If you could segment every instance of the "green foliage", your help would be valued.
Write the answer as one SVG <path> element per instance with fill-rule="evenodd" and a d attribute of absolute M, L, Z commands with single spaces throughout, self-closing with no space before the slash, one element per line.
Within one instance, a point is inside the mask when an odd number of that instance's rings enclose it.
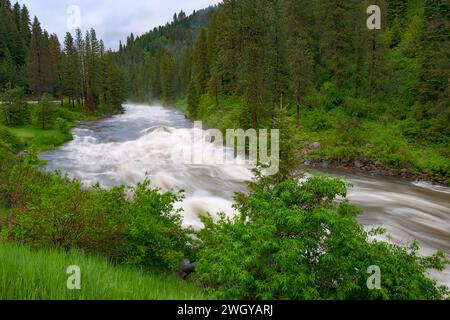
<path fill-rule="evenodd" d="M 11 128 L 10 130 L 20 141 L 24 148 L 36 147 L 40 150 L 47 150 L 59 146 L 72 139 L 72 135 L 63 133 L 57 130 L 44 130 L 37 128 L 33 126 L 20 126 L 22 127 Z"/>
<path fill-rule="evenodd" d="M 439 253 L 429 258 L 420 258 L 417 245 L 403 247 L 373 240 L 369 242 L 369 236 L 354 218 L 360 211 L 347 202 L 335 202 L 336 197 L 346 197 L 346 185 L 341 180 L 324 177 L 313 177 L 301 183 L 289 179 L 275 185 L 264 177 L 250 184 L 250 194 L 239 194 L 236 198 L 239 215 L 234 218 L 226 218 L 224 214 L 216 224 L 210 217 L 204 218 L 205 229 L 199 232 L 202 245 L 197 254 L 197 270 L 199 279 L 211 287 L 218 298 L 233 299 L 436 299 L 443 299 L 448 292 L 424 275 L 428 268 L 442 269 L 446 261 L 443 254 Z M 369 290 L 366 283 L 369 276 L 366 271 L 372 264 L 381 268 L 381 290 Z"/>
<path fill-rule="evenodd" d="M 188 116 L 194 119 L 197 118 L 199 109 L 199 96 L 198 92 L 197 87 L 192 81 L 191 83 L 188 90 L 187 99 L 186 97 L 187 103 L 187 110 Z"/>
<path fill-rule="evenodd" d="M 18 86 L 18 88 L 6 89 L 0 93 L 0 118 L 1 122 L 8 126 L 14 126 L 26 124 L 30 121 L 30 111 L 25 99 L 24 90 Z"/>
<path fill-rule="evenodd" d="M 68 134 L 70 133 L 70 126 L 68 122 L 68 121 L 63 118 L 58 117 L 55 121 L 55 126 L 61 133 Z"/>
<path fill-rule="evenodd" d="M 2 145 L 16 151 L 18 151 L 22 145 L 19 139 L 13 134 L 11 132 L 8 128 L 1 126 L 0 127 L 0 140 L 2 143 Z"/>
<path fill-rule="evenodd" d="M 36 160 L 32 152 L 23 161 L 11 168 L 1 168 L 1 175 L 6 179 L 2 184 L 2 193 L 10 210 L 9 223 L 5 226 L 8 239 L 29 245 L 36 248 L 47 247 L 68 249 L 79 248 L 87 251 L 101 253 L 118 261 L 137 266 L 165 271 L 173 271 L 177 269 L 182 258 L 188 255 L 188 245 L 192 242 L 189 236 L 191 230 L 182 228 L 182 220 L 179 212 L 174 209 L 173 205 L 182 196 L 169 193 L 160 194 L 159 190 L 150 188 L 150 182 L 146 180 L 134 188 L 117 187 L 108 190 L 95 186 L 88 188 L 83 187 L 80 181 L 70 179 L 57 173 L 55 175 L 43 173 L 35 168 Z M 130 199 L 126 196 L 129 192 L 134 196 Z"/>
<path fill-rule="evenodd" d="M 174 210 L 174 204 L 181 200 L 181 194 L 177 194 L 167 193 L 161 194 L 159 190 L 150 187 L 150 181 L 147 180 L 142 183 L 137 185 L 133 192 L 133 198 L 132 203 L 128 206 L 127 221 L 128 226 L 124 233 L 124 239 L 121 245 L 120 256 L 123 261 L 129 264 L 147 267 L 154 269 L 166 271 L 176 271 L 179 266 L 181 259 L 188 255 L 188 245 L 190 241 L 189 235 L 192 230 L 182 228 L 182 218 L 180 210 Z"/>
<path fill-rule="evenodd" d="M 47 94 L 44 94 L 41 98 L 40 102 L 36 105 L 35 112 L 36 125 L 44 130 L 52 127 L 56 118 L 56 110 L 54 106 L 51 101 L 51 97 Z"/>

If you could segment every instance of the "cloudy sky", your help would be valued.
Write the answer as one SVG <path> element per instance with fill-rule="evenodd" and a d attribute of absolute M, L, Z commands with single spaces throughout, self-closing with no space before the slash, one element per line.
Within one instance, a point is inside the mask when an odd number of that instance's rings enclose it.
<path fill-rule="evenodd" d="M 67 31 L 71 31 L 67 27 L 77 25 L 77 8 L 79 8 L 80 16 L 81 29 L 84 30 L 94 27 L 99 37 L 103 39 L 106 47 L 117 49 L 120 40 L 124 41 L 128 35 L 132 32 L 137 35 L 147 32 L 157 26 L 162 25 L 171 20 L 174 13 L 182 10 L 189 14 L 194 10 L 198 10 L 221 2 L 218 0 L 93 0 L 18 0 L 18 2 L 27 6 L 30 12 L 31 17 L 37 16 L 41 22 L 42 27 L 50 33 L 56 33 L 62 39 Z"/>

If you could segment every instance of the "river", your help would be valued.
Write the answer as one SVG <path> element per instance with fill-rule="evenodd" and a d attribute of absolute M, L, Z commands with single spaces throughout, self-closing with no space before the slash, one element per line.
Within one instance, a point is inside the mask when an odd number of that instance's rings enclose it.
<path fill-rule="evenodd" d="M 176 110 L 160 106 L 124 105 L 125 113 L 104 120 L 84 123 L 73 129 L 74 140 L 57 149 L 42 154 L 41 158 L 49 162 L 45 169 L 50 172 L 58 169 L 88 184 L 99 182 L 102 186 L 109 187 L 123 184 L 133 185 L 141 181 L 148 175 L 154 186 L 166 191 L 184 189 L 186 197 L 178 206 L 184 210 L 184 224 L 199 228 L 201 224 L 197 216 L 198 212 L 209 212 L 213 215 L 221 211 L 233 216 L 232 199 L 234 192 L 245 191 L 244 181 L 249 180 L 252 176 L 248 166 L 242 163 L 217 164 L 213 161 L 200 164 L 194 164 L 184 161 L 183 152 L 188 143 L 184 133 L 189 132 L 195 137 L 194 124 Z M 429 254 L 438 249 L 444 251 L 450 258 L 450 188 L 436 186 L 423 182 L 411 182 L 394 178 L 364 175 L 335 170 L 320 171 L 320 173 L 343 177 L 354 186 L 349 191 L 348 198 L 365 211 L 358 219 L 361 224 L 367 227 L 385 227 L 395 243 L 407 244 L 413 239 L 418 239 L 423 254 Z M 204 157 L 213 159 L 218 155 L 219 146 L 213 143 L 203 143 L 194 140 L 191 145 L 194 152 L 202 150 Z M 443 272 L 434 272 L 430 275 L 440 282 L 450 285 L 450 267 Z"/>

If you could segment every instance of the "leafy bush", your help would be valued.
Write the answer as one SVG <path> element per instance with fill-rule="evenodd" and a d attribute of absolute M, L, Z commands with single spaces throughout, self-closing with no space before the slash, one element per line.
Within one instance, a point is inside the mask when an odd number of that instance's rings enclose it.
<path fill-rule="evenodd" d="M 106 202 L 101 202 L 102 198 L 83 188 L 81 182 L 57 175 L 43 174 L 26 165 L 14 167 L 11 173 L 9 191 L 11 223 L 8 227 L 10 239 L 36 247 L 60 247 L 67 250 L 76 247 L 96 251 L 102 251 L 111 254 L 104 246 L 113 247 L 118 244 L 114 241 L 117 237 L 118 226 L 114 221 L 115 217 L 110 215 L 113 211 L 112 205 L 117 204 L 118 200 Z"/>
<path fill-rule="evenodd" d="M 116 260 L 130 264 L 166 271 L 175 270 L 179 265 L 181 258 L 187 255 L 190 229 L 182 229 L 180 214 L 174 210 L 173 205 L 182 196 L 169 193 L 161 194 L 158 189 L 151 189 L 147 180 L 133 189 L 118 187 L 107 190 L 97 185 L 86 189 L 80 181 L 70 179 L 57 173 L 55 175 L 42 173 L 34 165 L 40 161 L 31 153 L 23 162 L 8 170 L 7 180 L 2 182 L 3 193 L 10 208 L 6 238 L 35 247 L 56 247 L 66 249 L 78 248 L 93 252 L 99 252 Z M 134 194 L 131 198 L 126 194 Z"/>
<path fill-rule="evenodd" d="M 7 128 L 0 126 L 0 142 L 5 146 L 9 146 L 9 148 L 16 151 L 20 149 L 21 145 L 21 143 L 17 137 L 10 132 Z"/>
<path fill-rule="evenodd" d="M 315 109 L 311 111 L 304 115 L 304 124 L 309 130 L 314 131 L 328 130 L 328 129 L 332 128 L 332 123 L 328 120 L 328 116 L 326 111 L 323 109 L 318 108 L 320 109 Z"/>
<path fill-rule="evenodd" d="M 215 291 L 218 298 L 235 299 L 442 299 L 447 292 L 445 288 L 438 288 L 433 280 L 428 279 L 424 274 L 428 267 L 442 269 L 445 261 L 442 252 L 427 258 L 420 258 L 416 244 L 408 248 L 377 241 L 369 241 L 369 235 L 356 221 L 355 217 L 360 211 L 347 202 L 335 202 L 336 197 L 346 197 L 346 185 L 341 180 L 323 177 L 314 177 L 301 184 L 291 179 L 275 185 L 260 177 L 250 185 L 250 195 L 239 194 L 236 198 L 239 215 L 233 218 L 226 218 L 224 214 L 216 224 L 210 217 L 204 218 L 205 229 L 199 232 L 202 245 L 197 254 L 197 269 L 199 279 Z M 381 290 L 369 290 L 367 285 L 368 269 L 372 264 L 381 268 Z"/>
<path fill-rule="evenodd" d="M 371 106 L 367 101 L 363 99 L 347 98 L 346 97 L 344 104 L 344 109 L 345 111 L 349 116 L 361 118 L 369 118 L 373 112 L 372 104 Z"/>
<path fill-rule="evenodd" d="M 43 130 L 51 128 L 53 126 L 57 113 L 57 111 L 51 101 L 51 96 L 45 94 L 41 97 L 41 101 L 36 105 L 35 110 L 35 117 L 36 125 Z"/>
<path fill-rule="evenodd" d="M 70 127 L 69 123 L 65 119 L 58 117 L 55 122 L 55 127 L 61 132 L 65 134 L 71 133 L 70 132 Z"/>
<path fill-rule="evenodd" d="M 181 200 L 181 194 L 177 194 L 167 193 L 161 194 L 159 190 L 150 188 L 150 181 L 146 180 L 134 189 L 133 201 L 127 205 L 128 207 L 126 226 L 120 248 L 120 253 L 122 261 L 134 265 L 139 265 L 159 270 L 172 271 L 176 270 L 179 266 L 181 259 L 188 254 L 191 229 L 182 229 L 182 218 L 179 210 L 174 210 L 174 203 Z"/>
<path fill-rule="evenodd" d="M 322 101 L 321 102 L 321 107 L 323 107 L 328 110 L 340 105 L 343 101 L 342 94 L 338 89 L 334 83 L 330 82 L 325 82 L 322 87 L 320 93 Z"/>
<path fill-rule="evenodd" d="M 17 87 L 19 88 L 7 89 L 0 93 L 0 120 L 6 125 L 10 126 L 14 126 L 26 124 L 30 121 L 30 113 L 28 105 L 27 105 L 23 88 Z"/>

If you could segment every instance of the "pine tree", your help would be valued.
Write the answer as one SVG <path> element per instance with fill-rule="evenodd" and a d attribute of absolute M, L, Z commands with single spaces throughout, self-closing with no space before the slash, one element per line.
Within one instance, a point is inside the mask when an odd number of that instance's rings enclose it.
<path fill-rule="evenodd" d="M 16 23 L 15 15 L 20 14 L 20 11 L 15 13 L 13 9 L 9 8 L 7 11 L 3 12 L 3 17 L 4 25 L 6 33 L 6 40 L 7 46 L 12 56 L 14 61 L 17 66 L 23 65 L 25 63 L 26 55 L 26 50 L 24 42 L 19 32 L 19 27 Z M 16 8 L 17 11 L 17 5 Z"/>
<path fill-rule="evenodd" d="M 40 102 L 36 105 L 35 110 L 36 123 L 40 128 L 44 130 L 49 129 L 53 126 L 54 121 L 56 118 L 56 111 L 54 107 L 51 102 L 51 95 L 45 94 L 40 98 Z"/>
<path fill-rule="evenodd" d="M 311 6 L 308 1 L 302 0 L 288 0 L 285 2 L 284 13 L 286 20 L 286 31 L 288 38 L 288 57 L 290 73 L 290 86 L 293 93 L 296 106 L 296 118 L 297 126 L 300 126 L 300 111 L 304 101 L 304 96 L 313 86 L 312 81 L 314 69 L 314 59 L 310 45 L 312 41 L 310 38 L 309 29 L 312 23 L 310 18 Z"/>
<path fill-rule="evenodd" d="M 281 0 L 274 0 L 272 1 L 268 1 L 265 12 L 265 23 L 266 27 L 264 44 L 265 50 L 264 56 L 265 60 L 265 78 L 264 82 L 266 87 L 265 98 L 270 108 L 270 115 L 273 119 L 275 107 L 281 96 L 286 94 L 288 83 L 289 74 L 287 61 L 286 57 L 287 53 L 287 43 L 285 27 L 286 20 L 281 18 L 282 16 L 282 7 Z"/>
<path fill-rule="evenodd" d="M 195 119 L 198 117 L 199 97 L 197 86 L 193 80 L 189 86 L 189 87 L 187 95 L 187 109 L 188 117 Z"/>
<path fill-rule="evenodd" d="M 63 93 L 68 96 L 71 101 L 73 109 L 75 106 L 75 101 L 81 91 L 80 87 L 81 77 L 78 64 L 79 62 L 77 53 L 72 35 L 70 33 L 66 33 L 64 44 L 64 50 L 62 71 L 63 85 Z"/>
<path fill-rule="evenodd" d="M 353 23 L 355 12 L 351 9 L 357 6 L 355 0 L 332 0 L 328 1 L 322 1 L 318 3 L 318 20 L 322 22 L 319 26 L 321 35 L 320 46 L 321 62 L 325 67 L 329 75 L 327 80 L 332 81 L 338 89 L 342 89 L 345 84 L 347 69 L 354 56 L 351 44 L 354 43 L 354 34 Z"/>
<path fill-rule="evenodd" d="M 175 63 L 173 57 L 165 53 L 162 58 L 160 73 L 161 73 L 161 94 L 163 102 L 169 102 L 174 101 L 176 92 L 175 68 Z"/>
<path fill-rule="evenodd" d="M 26 102 L 24 91 L 21 87 L 17 87 L 15 88 L 9 88 L 4 90 L 0 95 L 0 118 L 3 123 L 8 126 L 14 126 L 27 124 L 29 122 L 30 118 L 28 106 Z"/>
<path fill-rule="evenodd" d="M 61 64 L 62 62 L 61 51 L 61 47 L 58 39 L 56 34 L 52 34 L 49 39 L 50 64 L 50 71 L 49 71 L 51 78 L 50 77 L 51 85 L 51 93 L 56 97 L 61 97 L 61 105 L 63 104 L 63 100 L 62 93 L 63 89 L 62 78 L 62 68 Z"/>
<path fill-rule="evenodd" d="M 253 1 L 247 0 L 240 1 L 240 11 L 242 14 L 239 25 L 241 37 L 240 38 L 242 49 L 239 53 L 238 64 L 238 85 L 241 86 L 246 103 L 247 111 L 251 119 L 251 123 L 242 125 L 258 128 L 259 118 L 261 115 L 261 110 L 264 106 L 265 84 L 264 74 L 266 69 L 265 66 L 265 39 L 267 27 L 265 18 L 264 11 L 267 6 L 267 0 L 259 0 L 257 6 Z"/>
<path fill-rule="evenodd" d="M 95 106 L 98 102 L 98 94 L 100 90 L 99 66 L 99 62 L 101 54 L 101 46 L 94 29 L 90 29 L 90 31 L 86 35 L 86 41 L 85 39 L 86 47 L 86 67 L 88 76 L 87 77 L 87 82 L 89 87 L 92 91 L 94 101 L 94 105 L 91 107 L 93 112 Z"/>
<path fill-rule="evenodd" d="M 195 84 L 197 87 L 197 91 L 201 94 L 206 93 L 208 87 L 207 86 L 209 78 L 208 53 L 208 48 L 206 31 L 202 28 L 198 39 L 195 46 L 194 55 L 193 68 L 194 70 Z"/>
<path fill-rule="evenodd" d="M 219 51 L 218 47 L 219 27 L 219 17 L 216 13 L 212 18 L 209 28 L 208 39 L 208 64 L 209 68 L 210 78 L 208 85 L 208 90 L 209 94 L 215 98 L 216 108 L 219 104 L 219 96 L 221 88 L 221 83 L 219 73 L 219 61 L 218 57 Z"/>
<path fill-rule="evenodd" d="M 21 10 L 20 25 L 20 32 L 24 40 L 27 45 L 30 43 L 31 37 L 31 31 L 30 27 L 31 23 L 29 12 L 26 6 L 24 5 L 23 5 Z"/>
<path fill-rule="evenodd" d="M 218 17 L 218 27 L 222 31 L 218 34 L 217 45 L 218 49 L 217 60 L 217 70 L 221 85 L 224 93 L 232 95 L 238 92 L 237 77 L 240 45 L 241 39 L 240 27 L 238 23 L 240 20 L 238 2 L 235 0 L 225 0 L 223 3 L 223 8 L 217 13 Z"/>
<path fill-rule="evenodd" d="M 2 88 L 8 85 L 8 84 L 14 87 L 18 82 L 17 68 L 8 49 L 5 49 L 4 53 L 4 56 L 0 64 L 0 88 Z"/>
<path fill-rule="evenodd" d="M 85 43 L 83 39 L 82 33 L 80 29 L 76 29 L 75 47 L 76 49 L 78 62 L 77 62 L 80 86 L 79 87 L 80 91 L 79 93 L 80 105 L 84 105 L 86 98 L 87 78 L 86 74 L 85 47 Z"/>
<path fill-rule="evenodd" d="M 421 99 L 424 103 L 431 101 L 441 104 L 448 108 L 450 101 L 448 95 L 449 88 L 450 52 L 450 6 L 448 1 L 444 0 L 425 0 L 425 29 L 423 33 L 422 44 L 422 67 L 420 87 Z"/>
<path fill-rule="evenodd" d="M 42 32 L 39 21 L 35 17 L 33 24 L 28 67 L 29 83 L 32 94 L 40 98 L 43 92 L 50 92 L 50 80 L 51 76 L 48 74 L 51 72 L 50 67 L 50 54 L 46 42 L 45 36 Z"/>

